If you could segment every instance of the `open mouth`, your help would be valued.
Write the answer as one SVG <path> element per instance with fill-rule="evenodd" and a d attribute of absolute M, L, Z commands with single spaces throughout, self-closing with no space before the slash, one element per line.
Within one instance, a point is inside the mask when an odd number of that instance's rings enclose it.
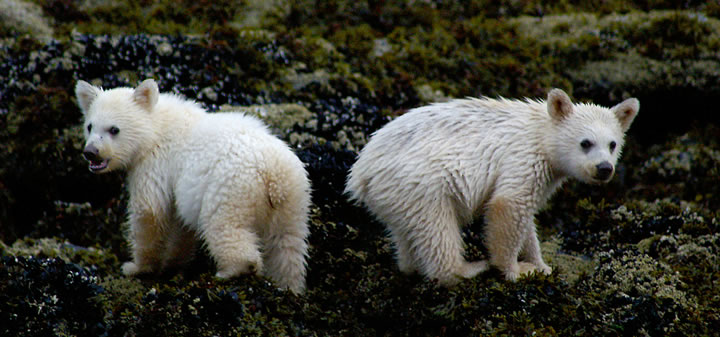
<path fill-rule="evenodd" d="M 89 166 L 90 171 L 94 172 L 98 172 L 103 170 L 107 168 L 109 163 L 109 159 L 103 159 L 105 160 L 98 161 L 92 160 L 94 161 L 90 161 Z"/>

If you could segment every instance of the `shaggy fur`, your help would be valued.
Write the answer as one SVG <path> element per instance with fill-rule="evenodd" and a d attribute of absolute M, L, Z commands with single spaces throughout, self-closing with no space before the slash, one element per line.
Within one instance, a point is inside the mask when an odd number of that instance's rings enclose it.
<path fill-rule="evenodd" d="M 226 278 L 249 272 L 267 275 L 280 285 L 296 293 L 302 293 L 305 287 L 310 185 L 303 164 L 283 142 L 272 135 L 259 119 L 237 113 L 208 114 L 195 103 L 171 94 L 159 94 L 156 82 L 147 79 L 136 88 L 121 88 L 102 90 L 83 81 L 77 83 L 76 96 L 85 118 L 86 144 L 84 154 L 89 161 L 91 172 L 102 173 L 121 169 L 128 170 L 127 185 L 130 194 L 129 209 L 129 236 L 134 260 L 123 265 L 124 274 L 152 273 L 187 262 L 191 258 L 196 238 L 200 238 L 217 264 L 217 277 Z"/>
<path fill-rule="evenodd" d="M 349 175 L 346 190 L 352 199 L 365 205 L 387 228 L 395 246 L 398 268 L 405 273 L 417 271 L 445 285 L 453 285 L 463 278 L 470 278 L 492 266 L 500 269 L 508 280 L 515 280 L 521 275 L 537 270 L 550 274 L 551 268 L 543 261 L 534 223 L 534 215 L 547 201 L 555 190 L 570 176 L 592 184 L 608 182 L 611 178 L 623 144 L 624 135 L 639 110 L 639 102 L 635 99 L 629 99 L 610 109 L 590 104 L 573 104 L 565 92 L 555 88 L 549 93 L 547 101 L 521 101 L 502 99 L 459 99 L 414 109 L 392 121 L 375 133 L 360 154 Z M 489 261 L 468 262 L 463 257 L 464 247 L 461 235 L 461 226 L 469 223 L 480 214 L 484 214 L 486 222 L 486 243 L 490 256 Z"/>

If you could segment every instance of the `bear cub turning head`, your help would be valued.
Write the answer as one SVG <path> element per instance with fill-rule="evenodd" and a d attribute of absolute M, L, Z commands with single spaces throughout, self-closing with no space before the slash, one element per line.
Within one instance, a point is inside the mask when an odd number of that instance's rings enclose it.
<path fill-rule="evenodd" d="M 136 88 L 119 88 L 104 90 L 83 81 L 78 82 L 75 90 L 79 106 L 83 112 L 86 143 L 83 153 L 92 172 L 103 173 L 118 170 L 127 170 L 129 240 L 132 248 L 133 261 L 123 264 L 123 274 L 155 273 L 186 263 L 193 255 L 196 238 L 201 240 L 216 263 L 218 278 L 229 278 L 244 273 L 264 274 L 294 293 L 302 293 L 305 285 L 310 184 L 303 164 L 284 142 L 272 135 L 260 120 L 238 113 L 207 113 L 196 103 L 171 94 L 161 94 L 154 80 L 146 80 Z"/>
<path fill-rule="evenodd" d="M 507 279 L 512 280 L 535 270 L 550 274 L 551 268 L 543 261 L 534 223 L 534 215 L 547 201 L 555 190 L 570 176 L 591 184 L 607 183 L 613 176 L 624 140 L 624 135 L 640 109 L 638 99 L 630 98 L 609 109 L 592 104 L 573 104 L 567 94 L 558 88 L 549 92 L 547 100 L 459 99 L 413 109 L 392 121 L 375 133 L 359 155 L 349 174 L 346 189 L 352 199 L 365 205 L 387 228 L 395 248 L 399 269 L 406 273 L 417 271 L 443 285 L 453 285 L 463 278 L 470 278 L 492 266 L 501 270 Z M 464 248 L 460 227 L 469 223 L 482 213 L 485 220 L 485 241 L 490 256 L 488 261 L 467 262 L 463 256 Z"/>

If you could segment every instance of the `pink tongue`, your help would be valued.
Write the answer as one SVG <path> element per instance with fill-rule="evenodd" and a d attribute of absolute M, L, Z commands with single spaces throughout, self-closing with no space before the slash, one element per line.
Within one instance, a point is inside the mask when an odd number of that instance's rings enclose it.
<path fill-rule="evenodd" d="M 94 168 L 103 167 L 105 165 L 105 161 L 91 161 L 90 164 L 90 166 Z"/>

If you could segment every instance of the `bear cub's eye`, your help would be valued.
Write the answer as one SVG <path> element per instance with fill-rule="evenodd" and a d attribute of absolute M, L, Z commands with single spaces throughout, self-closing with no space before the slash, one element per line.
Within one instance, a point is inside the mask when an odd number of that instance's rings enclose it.
<path fill-rule="evenodd" d="M 91 132 L 92 128 L 92 124 L 91 123 L 87 125 L 87 131 L 90 132 Z"/>
<path fill-rule="evenodd" d="M 115 136 L 116 135 L 120 132 L 119 128 L 115 126 L 111 126 L 108 131 L 111 135 Z"/>
<path fill-rule="evenodd" d="M 611 141 L 609 145 L 610 150 L 612 153 L 615 149 L 617 145 L 615 141 Z"/>
<path fill-rule="evenodd" d="M 594 145 L 593 142 L 587 139 L 586 139 L 582 141 L 581 142 L 580 144 L 583 150 L 588 150 Z"/>

